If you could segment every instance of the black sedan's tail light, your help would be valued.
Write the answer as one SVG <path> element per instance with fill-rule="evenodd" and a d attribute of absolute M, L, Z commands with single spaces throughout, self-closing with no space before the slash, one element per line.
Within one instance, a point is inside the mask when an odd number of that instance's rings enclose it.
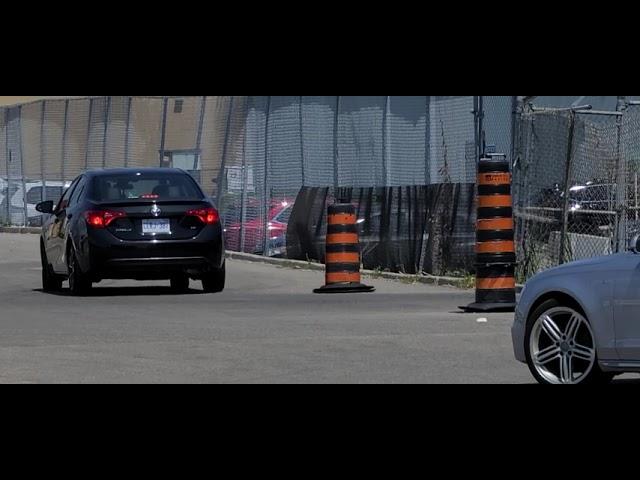
<path fill-rule="evenodd" d="M 127 216 L 125 212 L 112 210 L 101 210 L 99 211 L 87 211 L 84 215 L 88 225 L 95 229 L 102 229 L 106 228 L 113 222 L 119 219 L 124 218 Z"/>
<path fill-rule="evenodd" d="M 202 209 L 198 209 L 190 210 L 186 212 L 186 216 L 195 217 L 199 219 L 203 224 L 210 225 L 217 224 L 220 220 L 218 211 L 214 208 L 204 208 Z"/>

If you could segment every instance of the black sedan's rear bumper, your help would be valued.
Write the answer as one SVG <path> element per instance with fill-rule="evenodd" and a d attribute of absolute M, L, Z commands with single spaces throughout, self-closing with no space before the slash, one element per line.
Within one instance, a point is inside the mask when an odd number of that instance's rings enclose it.
<path fill-rule="evenodd" d="M 105 230 L 91 231 L 83 246 L 83 269 L 91 274 L 95 281 L 106 279 L 122 279 L 153 280 L 168 279 L 178 273 L 186 273 L 195 278 L 204 273 L 221 269 L 224 264 L 224 245 L 221 229 L 218 225 L 204 228 L 197 237 L 186 240 L 168 240 L 124 241 L 117 238 Z"/>

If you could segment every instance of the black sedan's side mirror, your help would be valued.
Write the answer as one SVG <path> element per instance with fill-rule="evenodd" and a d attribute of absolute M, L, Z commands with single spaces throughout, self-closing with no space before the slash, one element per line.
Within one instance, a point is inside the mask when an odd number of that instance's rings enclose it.
<path fill-rule="evenodd" d="M 631 243 L 630 248 L 632 252 L 636 254 L 640 254 L 640 235 L 636 235 L 632 240 Z"/>
<path fill-rule="evenodd" d="M 54 210 L 54 202 L 52 201 L 46 201 L 40 203 L 36 205 L 36 211 L 37 211 L 44 214 L 52 214 Z"/>

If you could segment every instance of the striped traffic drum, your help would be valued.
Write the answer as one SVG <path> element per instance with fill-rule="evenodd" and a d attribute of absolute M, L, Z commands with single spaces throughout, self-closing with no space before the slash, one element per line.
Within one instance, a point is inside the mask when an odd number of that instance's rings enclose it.
<path fill-rule="evenodd" d="M 318 293 L 336 293 L 373 292 L 375 288 L 361 284 L 360 264 L 361 266 L 359 235 L 355 206 L 348 204 L 336 204 L 330 206 L 328 212 L 325 265 L 326 265 L 326 282 L 325 286 L 313 292 Z"/>
<path fill-rule="evenodd" d="M 510 311 L 515 308 L 516 294 L 515 268 L 516 264 L 516 254 L 514 238 L 514 223 L 512 189 L 512 177 L 509 163 L 504 155 L 485 157 L 480 160 L 478 168 L 478 205 L 476 259 L 477 274 L 476 287 L 476 302 L 465 309 L 472 311 Z"/>

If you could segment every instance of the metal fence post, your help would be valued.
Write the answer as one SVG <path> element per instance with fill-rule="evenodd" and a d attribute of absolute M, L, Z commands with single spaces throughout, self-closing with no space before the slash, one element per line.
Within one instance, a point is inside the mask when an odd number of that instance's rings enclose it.
<path fill-rule="evenodd" d="M 66 180 L 66 146 L 67 140 L 68 122 L 69 104 L 69 100 L 65 100 L 65 104 L 64 121 L 62 137 L 61 160 L 61 180 L 63 183 L 63 187 Z"/>
<path fill-rule="evenodd" d="M 339 115 L 341 104 L 341 96 L 336 96 L 336 109 L 334 119 L 334 195 L 337 195 L 340 184 L 339 163 Z"/>
<path fill-rule="evenodd" d="M 9 145 L 9 108 L 4 108 L 5 126 L 5 165 L 6 169 L 7 189 L 6 205 L 7 211 L 7 224 L 12 225 L 11 214 L 11 200 L 12 194 L 10 174 L 11 152 Z"/>
<path fill-rule="evenodd" d="M 168 97 L 164 96 L 163 107 L 162 127 L 161 134 L 161 143 L 159 151 L 159 166 L 162 167 L 164 158 L 166 137 L 167 112 L 168 106 Z"/>
<path fill-rule="evenodd" d="M 511 163 L 513 167 L 518 162 L 519 156 L 519 152 L 516 145 L 520 134 L 521 122 L 522 115 L 524 108 L 524 104 L 519 100 L 518 96 L 512 96 L 512 115 L 511 138 L 510 145 L 511 149 Z"/>
<path fill-rule="evenodd" d="M 425 185 L 430 185 L 431 181 L 431 113 L 431 96 L 426 96 L 425 99 L 425 144 Z"/>
<path fill-rule="evenodd" d="M 111 95 L 106 98 L 106 103 L 104 115 L 104 126 L 103 137 L 102 160 L 102 167 L 105 168 L 106 166 L 107 149 L 108 137 L 108 130 L 110 118 L 110 114 L 112 99 Z"/>
<path fill-rule="evenodd" d="M 207 96 L 202 96 L 201 101 L 198 123 L 198 127 L 196 140 L 197 160 L 197 164 L 193 167 L 200 167 L 200 183 L 204 186 L 204 179 L 202 175 L 202 159 L 201 148 L 202 142 L 207 100 Z"/>
<path fill-rule="evenodd" d="M 576 112 L 573 110 L 569 110 L 569 129 L 565 175 L 565 184 L 563 204 L 562 215 L 562 226 L 560 242 L 559 264 L 564 264 L 567 260 L 566 253 L 568 234 L 569 213 L 570 203 L 571 183 L 570 185 L 571 175 L 571 170 L 573 154 L 573 148 L 575 129 Z"/>
<path fill-rule="evenodd" d="M 20 161 L 20 175 L 22 184 L 23 192 L 23 226 L 27 227 L 29 222 L 28 209 L 27 192 L 25 175 L 24 166 L 24 150 L 23 146 L 22 123 L 22 106 L 18 106 L 18 120 L 17 125 L 18 145 Z"/>
<path fill-rule="evenodd" d="M 391 141 L 391 131 L 389 126 L 389 122 L 391 103 L 391 96 L 385 96 L 385 109 L 383 113 L 383 137 L 382 141 L 383 147 L 383 178 L 384 186 L 388 188 L 391 184 L 390 165 L 390 161 L 391 153 L 390 155 Z"/>
<path fill-rule="evenodd" d="M 265 131 L 264 146 L 265 150 L 264 165 L 264 219 L 263 246 L 263 256 L 269 256 L 269 246 L 270 238 L 269 223 L 270 219 L 269 218 L 271 207 L 271 201 L 272 193 L 269 187 L 269 148 L 270 116 L 272 97 L 268 95 L 267 100 L 265 123 Z"/>
<path fill-rule="evenodd" d="M 479 163 L 480 158 L 486 153 L 486 135 L 484 129 L 484 114 L 485 116 L 484 107 L 484 96 L 478 96 L 478 112 L 477 123 L 479 138 L 479 153 L 476 159 L 476 163 Z"/>
<path fill-rule="evenodd" d="M 46 170 L 46 158 L 45 151 L 46 147 L 45 136 L 45 130 L 46 108 L 47 103 L 45 99 L 41 103 L 41 116 L 40 139 L 40 164 L 41 172 L 42 190 L 41 201 L 47 201 L 48 199 L 47 191 Z"/>
<path fill-rule="evenodd" d="M 225 132 L 220 168 L 217 182 L 216 195 L 217 206 L 222 213 L 225 214 L 224 195 L 224 189 L 226 182 L 226 177 L 225 177 L 230 135 L 231 123 L 233 117 L 234 103 L 234 96 L 230 96 L 229 104 L 229 108 L 226 121 Z M 243 180 L 244 178 L 244 172 L 241 173 Z M 244 179 L 242 184 L 244 189 Z M 244 156 L 244 149 L 243 154 Z"/>
<path fill-rule="evenodd" d="M 240 225 L 240 252 L 244 252 L 246 243 L 246 231 L 245 227 L 246 219 L 246 213 L 248 174 L 246 151 L 247 149 L 247 119 L 248 115 L 245 111 L 244 120 L 244 133 L 242 155 L 242 169 L 241 173 L 242 177 L 241 200 Z M 246 101 L 248 106 L 249 99 L 247 97 Z M 254 186 L 255 184 L 255 177 L 254 179 Z"/>
<path fill-rule="evenodd" d="M 88 170 L 89 164 L 90 141 L 91 137 L 91 128 L 92 124 L 93 106 L 94 100 L 90 98 L 89 109 L 87 128 L 86 144 L 85 159 L 85 170 Z"/>
<path fill-rule="evenodd" d="M 476 162 L 478 162 L 481 155 L 481 132 L 480 109 L 480 96 L 474 96 L 473 101 L 474 109 L 472 113 L 474 116 L 474 130 L 475 152 Z"/>
<path fill-rule="evenodd" d="M 521 96 L 514 96 L 512 101 L 513 103 L 513 112 L 511 156 L 514 192 L 514 207 L 517 209 L 514 211 L 515 231 L 516 253 L 520 254 L 522 246 L 522 241 L 524 234 L 524 221 L 520 220 L 518 213 L 518 207 L 525 205 L 526 203 L 523 197 L 525 190 L 523 185 L 526 174 L 523 155 L 523 145 L 524 141 L 523 136 L 523 117 L 525 110 L 525 104 Z"/>
<path fill-rule="evenodd" d="M 304 130 L 304 114 L 303 107 L 304 97 L 299 95 L 299 117 L 300 133 L 301 155 L 301 185 L 302 187 L 306 186 L 306 180 L 305 163 L 306 165 L 305 156 Z"/>
<path fill-rule="evenodd" d="M 622 147 L 622 128 L 624 120 L 624 115 L 627 108 L 626 100 L 626 96 L 618 96 L 617 106 L 616 111 L 622 113 L 623 115 L 616 117 L 617 141 L 616 150 L 616 241 L 616 253 L 622 252 L 627 249 L 627 202 L 628 198 L 627 193 L 627 170 L 626 153 Z"/>
<path fill-rule="evenodd" d="M 126 169 L 129 165 L 129 160 L 130 144 L 129 146 L 130 138 L 130 123 L 131 117 L 132 103 L 133 97 L 129 96 L 128 101 L 126 119 L 126 125 L 124 145 L 124 165 Z"/>

